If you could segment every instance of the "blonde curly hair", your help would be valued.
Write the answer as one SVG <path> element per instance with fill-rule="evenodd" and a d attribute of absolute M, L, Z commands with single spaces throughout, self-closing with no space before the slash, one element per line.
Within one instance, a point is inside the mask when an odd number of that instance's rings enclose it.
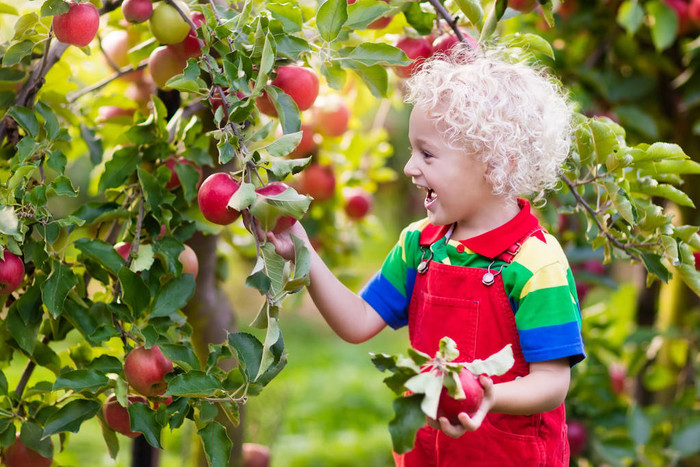
<path fill-rule="evenodd" d="M 406 81 L 407 93 L 405 102 L 428 109 L 431 117 L 437 119 L 437 127 L 443 134 L 448 145 L 479 157 L 486 167 L 486 174 L 492 184 L 494 193 L 499 195 L 524 196 L 535 195 L 537 200 L 543 196 L 545 190 L 553 188 L 558 180 L 558 170 L 568 155 L 570 146 L 572 109 L 561 86 L 543 71 L 520 61 L 507 61 L 502 50 L 481 48 L 475 51 L 464 45 L 452 50 L 449 56 L 442 54 L 430 58 L 423 63 L 421 69 Z"/>

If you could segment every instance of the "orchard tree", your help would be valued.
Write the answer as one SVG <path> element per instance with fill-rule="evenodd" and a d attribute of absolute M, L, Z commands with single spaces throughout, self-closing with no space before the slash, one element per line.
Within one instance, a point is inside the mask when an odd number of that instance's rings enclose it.
<path fill-rule="evenodd" d="M 179 429 L 187 419 L 195 425 L 209 465 L 236 465 L 241 451 L 240 435 L 226 428 L 240 424 L 240 410 L 247 398 L 259 394 L 285 366 L 287 358 L 280 324 L 284 299 L 308 283 L 309 255 L 299 241 L 294 263 L 280 258 L 259 231 L 282 229 L 300 220 L 332 265 L 353 252 L 353 231 L 362 232 L 377 186 L 396 177 L 386 165 L 391 152 L 383 125 L 389 104 L 400 101 L 400 82 L 437 49 L 448 54 L 452 43 L 465 41 L 473 47 L 495 39 L 504 43 L 514 59 L 551 60 L 558 55 L 556 28 L 545 34 L 509 30 L 512 16 L 536 17 L 535 2 L 461 0 L 455 3 L 363 0 L 299 4 L 283 1 L 197 2 L 177 0 L 124 0 L 87 2 L 47 0 L 42 3 L 0 4 L 0 14 L 14 26 L 3 40 L 0 73 L 0 183 L 0 277 L 3 302 L 0 353 L 4 367 L 28 362 L 14 387 L 0 371 L 0 441 L 6 462 L 20 451 L 51 459 L 55 449 L 71 448 L 67 435 L 95 416 L 99 419 L 110 456 L 118 454 L 120 433 L 130 438 L 139 432 L 153 448 L 161 448 L 162 429 Z M 620 258 L 642 264 L 653 280 L 669 281 L 672 273 L 697 294 L 700 288 L 692 251 L 698 247 L 697 227 L 676 223 L 664 198 L 681 205 L 690 203 L 677 174 L 699 171 L 678 145 L 631 138 L 613 119 L 578 116 L 570 161 L 561 176 L 566 195 L 559 204 L 588 224 L 586 241 L 605 249 L 607 259 Z M 262 329 L 262 341 L 249 332 L 236 332 L 232 308 L 217 285 L 223 278 L 216 246 L 227 242 L 251 263 L 246 285 L 261 291 L 261 307 L 251 327 Z M 409 448 L 421 408 L 415 397 L 398 407 L 392 435 L 396 447 Z M 556 25 L 551 0 L 539 5 L 545 24 Z M 51 378 L 31 379 L 36 367 L 47 369 Z M 648 15 L 666 9 L 649 6 Z"/>

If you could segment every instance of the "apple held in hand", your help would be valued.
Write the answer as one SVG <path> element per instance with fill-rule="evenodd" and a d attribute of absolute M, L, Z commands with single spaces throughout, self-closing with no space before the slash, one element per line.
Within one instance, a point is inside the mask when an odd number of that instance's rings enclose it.
<path fill-rule="evenodd" d="M 99 13 L 96 7 L 90 3 L 70 3 L 69 4 L 69 12 L 53 16 L 52 22 L 52 26 L 55 37 L 61 42 L 81 47 L 87 46 L 96 36 L 99 26 Z"/>
<path fill-rule="evenodd" d="M 300 111 L 308 110 L 314 103 L 318 95 L 319 89 L 319 81 L 318 77 L 314 71 L 305 67 L 295 66 L 281 66 L 276 70 L 277 76 L 270 84 L 279 88 L 291 97 Z M 276 116 L 277 112 L 267 94 L 264 91 L 262 96 L 256 99 L 256 103 L 260 112 L 272 116 Z"/>
<path fill-rule="evenodd" d="M 7 250 L 4 250 L 4 259 L 0 259 L 0 294 L 8 294 L 18 288 L 24 278 L 25 270 L 24 264 L 20 258 Z"/>
<path fill-rule="evenodd" d="M 130 416 L 126 407 L 121 406 L 117 400 L 115 395 L 110 395 L 103 405 L 103 414 L 106 424 L 115 431 L 124 435 L 130 438 L 137 438 L 141 433 L 131 431 Z M 135 395 L 129 395 L 128 398 L 129 404 L 138 403 L 148 404 L 147 399 L 141 396 Z"/>
<path fill-rule="evenodd" d="M 402 78 L 407 78 L 414 74 L 420 67 L 425 59 L 431 56 L 433 52 L 432 44 L 426 38 L 422 37 L 418 38 L 403 37 L 396 43 L 396 47 L 404 51 L 408 58 L 414 60 L 410 65 L 394 68 L 395 73 Z"/>
<path fill-rule="evenodd" d="M 465 412 L 470 416 L 473 416 L 481 405 L 484 395 L 483 389 L 477 377 L 464 367 L 459 375 L 459 380 L 465 395 L 465 399 L 455 399 L 448 394 L 447 389 L 443 386 L 438 405 L 438 417 L 446 417 L 453 425 L 459 425 L 458 413 Z"/>
<path fill-rule="evenodd" d="M 17 434 L 14 443 L 3 450 L 3 465 L 9 467 L 50 467 L 52 460 L 43 456 L 26 446 L 21 442 L 19 434 Z"/>
<path fill-rule="evenodd" d="M 237 180 L 226 173 L 221 172 L 210 175 L 201 185 L 198 192 L 198 204 L 201 211 L 205 218 L 211 222 L 221 225 L 227 225 L 233 222 L 240 216 L 240 212 L 228 207 L 228 203 L 230 199 L 240 186 L 240 184 Z"/>
<path fill-rule="evenodd" d="M 280 216 L 279 211 L 273 206 L 266 202 L 264 198 L 257 198 L 250 207 L 250 212 L 261 222 L 262 226 L 265 230 L 270 230 L 274 233 L 279 233 L 291 227 L 297 220 L 291 216 Z M 289 187 L 285 183 L 279 182 L 272 182 L 264 186 L 260 187 L 255 190 L 259 195 L 266 196 L 271 196 L 278 195 L 286 191 Z"/>
<path fill-rule="evenodd" d="M 167 384 L 164 380 L 164 376 L 173 371 L 173 365 L 171 361 L 164 356 L 158 346 L 154 346 L 149 349 L 142 347 L 135 348 L 126 356 L 124 364 L 124 371 L 125 377 L 130 386 L 144 396 L 155 396 L 163 394 L 167 388 Z"/>
<path fill-rule="evenodd" d="M 312 164 L 304 170 L 301 174 L 299 182 L 299 191 L 304 194 L 307 194 L 317 201 L 323 201 L 331 199 L 334 195 L 336 182 L 334 173 L 332 167 L 328 166 L 324 166 L 317 164 Z"/>
<path fill-rule="evenodd" d="M 125 0 L 122 4 L 122 12 L 125 19 L 131 23 L 141 23 L 147 21 L 152 16 L 153 8 L 151 0 Z"/>
<path fill-rule="evenodd" d="M 191 29 L 188 23 L 181 16 L 177 9 L 164 1 L 160 1 L 155 8 L 149 20 L 149 27 L 153 35 L 160 44 L 173 44 L 182 42 L 187 36 Z M 186 16 L 190 17 L 190 10 L 184 2 L 177 0 L 173 2 L 184 12 Z"/>

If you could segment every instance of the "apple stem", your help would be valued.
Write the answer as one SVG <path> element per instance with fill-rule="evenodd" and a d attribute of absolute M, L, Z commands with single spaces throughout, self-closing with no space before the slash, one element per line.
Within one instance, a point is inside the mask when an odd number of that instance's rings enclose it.
<path fill-rule="evenodd" d="M 429 0 L 429 2 L 435 9 L 439 16 L 442 16 L 448 24 L 454 31 L 457 37 L 460 41 L 469 45 L 466 41 L 464 36 L 460 30 L 457 24 L 457 19 L 451 16 L 451 15 L 445 8 L 439 0 Z"/>

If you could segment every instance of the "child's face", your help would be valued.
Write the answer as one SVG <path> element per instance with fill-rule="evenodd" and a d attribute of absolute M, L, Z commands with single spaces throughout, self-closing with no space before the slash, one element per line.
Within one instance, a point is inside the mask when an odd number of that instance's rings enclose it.
<path fill-rule="evenodd" d="M 430 223 L 437 225 L 447 225 L 456 223 L 460 226 L 468 228 L 481 217 L 484 212 L 494 206 L 494 202 L 503 202 L 493 194 L 491 185 L 485 176 L 485 166 L 473 155 L 449 146 L 436 126 L 436 120 L 429 118 L 429 111 L 424 106 L 415 106 L 411 114 L 409 124 L 409 138 L 412 148 L 411 156 L 404 168 L 404 172 L 416 186 L 427 191 L 424 203 Z"/>

